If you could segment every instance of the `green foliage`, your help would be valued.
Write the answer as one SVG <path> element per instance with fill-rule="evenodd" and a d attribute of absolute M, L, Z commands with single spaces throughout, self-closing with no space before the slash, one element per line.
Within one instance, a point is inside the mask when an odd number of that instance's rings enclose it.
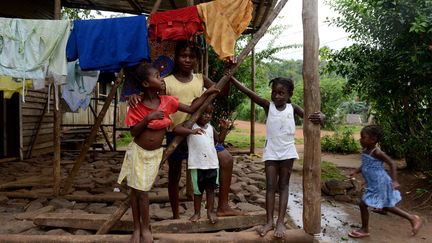
<path fill-rule="evenodd" d="M 345 29 L 356 43 L 339 51 L 335 51 L 329 54 L 327 70 L 343 76 L 348 80 L 348 89 L 359 93 L 360 98 L 370 104 L 376 123 L 382 126 L 385 131 L 385 136 L 381 146 L 384 150 L 394 156 L 405 156 L 408 168 L 420 170 L 432 170 L 432 164 L 432 75 L 432 51 L 427 49 L 432 40 L 432 0 L 395 1 L 391 0 L 330 0 L 332 7 L 339 13 L 339 17 L 328 20 L 332 24 Z"/>
<path fill-rule="evenodd" d="M 354 139 L 353 135 L 353 131 L 350 129 L 341 129 L 343 130 L 338 130 L 331 136 L 327 135 L 321 138 L 321 147 L 322 151 L 328 152 L 345 154 L 356 153 L 359 151 L 359 143 Z"/>
<path fill-rule="evenodd" d="M 337 180 L 341 180 L 346 179 L 346 177 L 340 169 L 334 164 L 330 162 L 324 161 L 322 161 L 321 164 L 321 180 L 324 181 L 333 180 L 331 179 Z"/>
<path fill-rule="evenodd" d="M 129 144 L 129 143 L 133 141 L 133 137 L 129 131 L 127 132 L 125 132 L 120 135 L 116 142 L 117 144 L 117 146 L 125 146 Z"/>
<path fill-rule="evenodd" d="M 95 14 L 98 15 L 102 15 L 100 11 L 94 11 L 87 9 L 66 8 L 62 8 L 61 13 L 63 19 L 75 20 L 82 19 L 93 19 L 95 18 Z"/>

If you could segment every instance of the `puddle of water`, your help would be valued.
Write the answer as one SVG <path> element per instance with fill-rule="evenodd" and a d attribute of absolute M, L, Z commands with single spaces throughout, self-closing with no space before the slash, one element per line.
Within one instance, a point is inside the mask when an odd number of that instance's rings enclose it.
<path fill-rule="evenodd" d="M 328 242 L 355 242 L 346 235 L 352 230 L 351 224 L 357 221 L 352 218 L 353 213 L 358 215 L 358 209 L 356 212 L 356 205 L 348 204 L 344 204 L 337 202 L 330 202 L 324 199 L 321 204 L 321 230 L 322 228 L 321 236 L 321 240 Z M 303 200 L 301 178 L 291 178 L 292 180 L 290 184 L 290 192 L 287 213 L 289 216 L 289 223 L 294 227 L 303 228 L 302 213 L 303 215 Z"/>

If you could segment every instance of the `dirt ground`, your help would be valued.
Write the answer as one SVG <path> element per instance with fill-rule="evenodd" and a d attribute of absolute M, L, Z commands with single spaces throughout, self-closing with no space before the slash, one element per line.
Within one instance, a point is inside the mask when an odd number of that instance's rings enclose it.
<path fill-rule="evenodd" d="M 24 161 L 0 163 L 0 234 L 28 234 L 35 235 L 39 234 L 72 235 L 94 234 L 95 230 L 39 226 L 34 224 L 32 219 L 36 216 L 35 212 L 66 213 L 74 213 L 111 214 L 117 209 L 119 202 L 85 202 L 72 199 L 46 197 L 38 198 L 18 198 L 12 193 L 25 194 L 38 193 L 42 195 L 52 191 L 52 158 L 47 156 Z M 323 242 L 432 242 L 432 224 L 428 223 L 432 221 L 432 213 L 430 209 L 420 209 L 418 200 L 414 197 L 415 193 L 414 188 L 419 179 L 418 175 L 399 169 L 399 181 L 402 186 L 401 191 L 404 196 L 400 206 L 405 209 L 420 215 L 427 222 L 416 237 L 411 237 L 409 223 L 391 215 L 381 215 L 371 212 L 370 223 L 371 237 L 361 240 L 354 240 L 347 237 L 347 233 L 360 226 L 360 216 L 358 207 L 354 204 L 338 202 L 333 199 L 323 196 L 321 209 L 322 217 L 322 231 L 321 238 Z M 263 211 L 265 206 L 265 185 L 264 166 L 259 156 L 236 155 L 232 178 L 230 201 L 231 206 L 246 212 Z M 113 152 L 98 153 L 95 157 L 89 155 L 89 163 L 85 163 L 75 181 L 73 194 L 76 198 L 100 195 L 112 196 L 126 193 L 126 188 L 116 183 L 123 157 L 123 153 Z M 295 163 L 294 172 L 291 178 L 289 204 L 287 212 L 289 216 L 288 223 L 292 228 L 302 228 L 302 167 L 299 163 Z M 359 155 L 341 155 L 322 153 L 322 159 L 333 163 L 348 174 L 350 170 L 359 166 L 360 162 Z M 152 223 L 172 218 L 168 202 L 150 204 L 150 211 Z M 167 181 L 167 165 L 163 164 L 151 193 L 166 194 Z M 63 153 L 62 158 L 61 172 L 64 181 L 72 167 L 77 154 Z M 181 202 L 180 213 L 181 218 L 189 218 L 193 212 L 192 201 Z M 264 124 L 257 124 L 257 134 L 265 134 Z M 185 192 L 185 170 L 180 183 L 181 191 Z M 248 129 L 250 124 L 243 122 L 236 122 L 236 126 Z M 297 145 L 299 156 L 303 156 L 303 145 Z M 19 184 L 10 185 L 20 179 L 26 179 Z M 298 128 L 297 136 L 302 137 L 302 131 Z M 398 161 L 399 166 L 403 168 L 403 161 Z M 131 217 L 129 210 L 124 217 Z"/>
<path fill-rule="evenodd" d="M 409 222 L 394 215 L 382 215 L 371 212 L 370 217 L 370 225 L 371 237 L 363 239 L 353 239 L 348 237 L 347 233 L 360 227 L 360 213 L 357 205 L 346 203 L 337 202 L 332 199 L 323 198 L 321 211 L 322 215 L 322 240 L 330 242 L 396 242 L 401 243 L 432 242 L 432 224 L 428 223 L 432 221 L 432 213 L 431 206 L 426 205 L 418 206 L 424 202 L 415 196 L 415 188 L 419 181 L 419 174 L 401 169 L 405 166 L 404 160 L 395 160 L 398 166 L 398 179 L 401 186 L 400 190 L 403 198 L 399 206 L 406 211 L 420 215 L 425 222 L 423 227 L 417 236 L 413 237 L 410 236 L 410 226 Z M 289 205 L 288 212 L 294 224 L 298 227 L 302 227 L 302 166 L 296 162 L 294 169 L 295 172 L 291 178 Z M 345 155 L 326 153 L 322 153 L 322 160 L 330 162 L 334 164 L 348 175 L 351 170 L 360 166 L 360 154 L 355 154 Z M 235 121 L 235 127 L 243 129 L 250 129 L 250 123 L 245 121 Z M 256 123 L 255 130 L 257 135 L 265 135 L 265 124 Z M 304 149 L 302 145 L 296 145 L 300 157 L 302 158 Z M 302 129 L 296 129 L 296 138 L 303 138 L 303 133 Z M 329 131 L 321 131 L 321 136 L 333 134 Z M 354 138 L 359 138 L 359 134 L 354 134 Z M 263 152 L 258 150 L 258 154 Z M 360 176 L 356 176 L 361 180 Z"/>

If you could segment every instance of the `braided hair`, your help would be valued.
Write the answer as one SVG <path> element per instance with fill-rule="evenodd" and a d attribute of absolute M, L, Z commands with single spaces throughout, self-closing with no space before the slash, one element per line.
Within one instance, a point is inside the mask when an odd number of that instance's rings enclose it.
<path fill-rule="evenodd" d="M 367 125 L 362 129 L 362 133 L 363 132 L 367 134 L 376 138 L 378 143 L 379 142 L 382 140 L 382 139 L 384 135 L 383 131 L 381 127 L 377 125 Z"/>
<path fill-rule="evenodd" d="M 294 82 L 292 78 L 291 77 L 285 78 L 287 77 L 278 77 L 273 79 L 269 82 L 269 86 L 274 86 L 272 85 L 280 84 L 287 88 L 287 91 L 290 92 L 294 90 Z"/>

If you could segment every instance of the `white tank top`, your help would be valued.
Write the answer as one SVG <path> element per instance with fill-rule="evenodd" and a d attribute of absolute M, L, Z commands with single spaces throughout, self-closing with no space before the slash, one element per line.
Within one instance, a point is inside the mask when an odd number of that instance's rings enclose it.
<path fill-rule="evenodd" d="M 295 147 L 294 140 L 295 131 L 294 110 L 291 104 L 286 104 L 285 110 L 281 111 L 277 110 L 273 102 L 270 102 L 270 104 L 266 124 L 266 143 L 263 154 L 263 160 L 276 160 L 297 159 L 299 158 Z"/>
<path fill-rule="evenodd" d="M 200 135 L 190 135 L 187 137 L 188 149 L 189 150 L 188 155 L 188 169 L 214 169 L 219 167 L 218 159 L 217 154 L 215 147 L 214 141 L 213 128 L 209 122 L 205 128 L 201 128 L 205 130 L 205 133 Z M 201 127 L 195 123 L 192 128 L 193 129 Z"/>

